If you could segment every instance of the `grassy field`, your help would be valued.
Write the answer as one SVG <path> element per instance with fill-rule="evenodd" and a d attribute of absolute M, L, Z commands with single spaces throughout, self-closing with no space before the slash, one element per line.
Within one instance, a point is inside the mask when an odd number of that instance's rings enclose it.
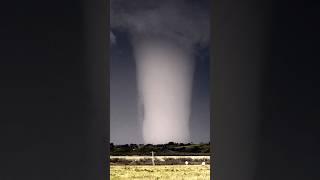
<path fill-rule="evenodd" d="M 156 165 L 184 165 L 186 160 L 187 162 L 188 160 L 189 165 L 201 165 L 202 163 L 209 164 L 210 164 L 210 156 L 155 156 L 154 159 Z M 110 156 L 110 164 L 113 165 L 152 165 L 152 156 Z"/>
<path fill-rule="evenodd" d="M 146 166 L 120 166 L 114 165 L 110 167 L 110 179 L 113 180 L 170 180 L 210 180 L 210 166 L 208 165 L 168 165 Z"/>

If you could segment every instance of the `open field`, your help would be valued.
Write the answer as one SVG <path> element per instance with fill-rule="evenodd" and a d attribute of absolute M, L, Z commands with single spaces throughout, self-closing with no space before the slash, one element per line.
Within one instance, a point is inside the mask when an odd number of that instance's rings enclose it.
<path fill-rule="evenodd" d="M 194 159 L 210 159 L 210 156 L 155 156 L 155 158 L 164 159 L 172 158 L 175 159 L 187 158 Z M 136 160 L 145 159 L 151 158 L 151 156 L 110 156 L 110 159 L 118 158 L 121 159 Z"/>
<path fill-rule="evenodd" d="M 189 165 L 201 165 L 202 163 L 209 164 L 210 164 L 210 156 L 154 156 L 154 161 L 156 165 L 184 165 L 187 160 Z M 113 165 L 152 165 L 152 156 L 110 156 L 110 164 Z"/>
<path fill-rule="evenodd" d="M 112 165 L 110 168 L 110 179 L 113 180 L 170 180 L 210 180 L 210 166 L 208 165 L 168 165 L 146 166 L 132 166 L 134 165 L 126 166 L 116 166 Z"/>

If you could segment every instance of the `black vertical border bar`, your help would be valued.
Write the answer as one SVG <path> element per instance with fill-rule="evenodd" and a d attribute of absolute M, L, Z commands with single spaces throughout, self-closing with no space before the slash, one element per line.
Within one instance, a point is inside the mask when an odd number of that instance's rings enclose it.
<path fill-rule="evenodd" d="M 211 148 L 212 152 L 211 165 L 211 179 L 224 180 L 229 180 L 233 179 L 242 180 L 251 180 L 256 179 L 259 154 L 260 128 L 263 118 L 262 107 L 263 67 L 266 59 L 267 47 L 266 38 L 267 40 L 269 3 L 264 0 L 257 1 L 253 0 L 237 1 L 239 0 L 213 0 L 211 6 L 211 66 L 210 70 L 211 104 Z"/>
<path fill-rule="evenodd" d="M 107 47 L 107 70 L 107 121 L 106 142 L 107 142 L 106 147 L 106 153 L 107 157 L 106 164 L 106 174 L 108 178 L 107 179 L 111 178 L 110 177 L 110 65 L 109 67 L 110 57 L 110 32 L 109 34 L 110 28 L 110 0 L 105 0 L 106 2 L 106 14 L 107 20 L 106 18 L 107 24 Z"/>
<path fill-rule="evenodd" d="M 94 180 L 100 180 L 109 179 L 110 170 L 109 167 L 109 145 L 110 129 L 109 110 L 110 112 L 109 103 L 109 0 L 85 0 L 84 3 L 85 18 L 86 42 L 86 59 L 88 71 L 89 73 L 87 81 L 89 90 L 91 95 L 90 110 L 90 114 L 91 118 L 88 124 L 88 137 L 87 141 L 88 145 L 88 160 L 87 158 L 88 175 L 87 179 Z"/>

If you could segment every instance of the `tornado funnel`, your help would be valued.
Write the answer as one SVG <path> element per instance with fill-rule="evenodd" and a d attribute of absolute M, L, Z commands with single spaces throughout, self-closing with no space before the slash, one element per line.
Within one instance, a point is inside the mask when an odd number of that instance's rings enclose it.
<path fill-rule="evenodd" d="M 143 107 L 143 136 L 145 143 L 163 144 L 171 141 L 178 142 L 189 142 L 190 135 L 189 132 L 189 124 L 193 74 L 193 60 L 191 54 L 180 48 L 167 43 L 149 40 L 135 44 L 135 55 L 137 67 L 137 77 L 140 96 Z"/>

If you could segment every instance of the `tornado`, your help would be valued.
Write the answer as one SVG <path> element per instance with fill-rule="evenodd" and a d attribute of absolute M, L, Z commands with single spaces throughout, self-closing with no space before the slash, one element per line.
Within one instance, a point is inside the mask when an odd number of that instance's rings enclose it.
<path fill-rule="evenodd" d="M 142 125 L 144 143 L 149 144 L 163 144 L 171 141 L 175 142 L 184 143 L 190 142 L 189 122 L 190 120 L 192 93 L 192 85 L 193 79 L 196 49 L 197 46 L 206 46 L 208 43 L 209 27 L 209 23 L 207 11 L 195 1 L 181 0 L 167 0 L 161 1 L 151 0 L 147 1 L 137 0 L 111 0 L 111 26 L 113 30 L 121 29 L 127 31 L 130 35 L 137 72 L 138 95 L 141 108 L 140 117 Z M 113 41 L 117 38 L 113 37 Z"/>
<path fill-rule="evenodd" d="M 139 42 L 135 47 L 135 55 L 137 66 L 137 78 L 140 95 L 144 110 L 143 117 L 143 135 L 145 143 L 155 143 L 160 144 L 167 143 L 171 141 L 178 142 L 188 142 L 190 137 L 189 132 L 189 123 L 192 87 L 193 67 L 193 60 L 188 52 L 178 47 L 173 47 L 169 44 L 155 41 L 147 41 L 143 42 Z"/>

